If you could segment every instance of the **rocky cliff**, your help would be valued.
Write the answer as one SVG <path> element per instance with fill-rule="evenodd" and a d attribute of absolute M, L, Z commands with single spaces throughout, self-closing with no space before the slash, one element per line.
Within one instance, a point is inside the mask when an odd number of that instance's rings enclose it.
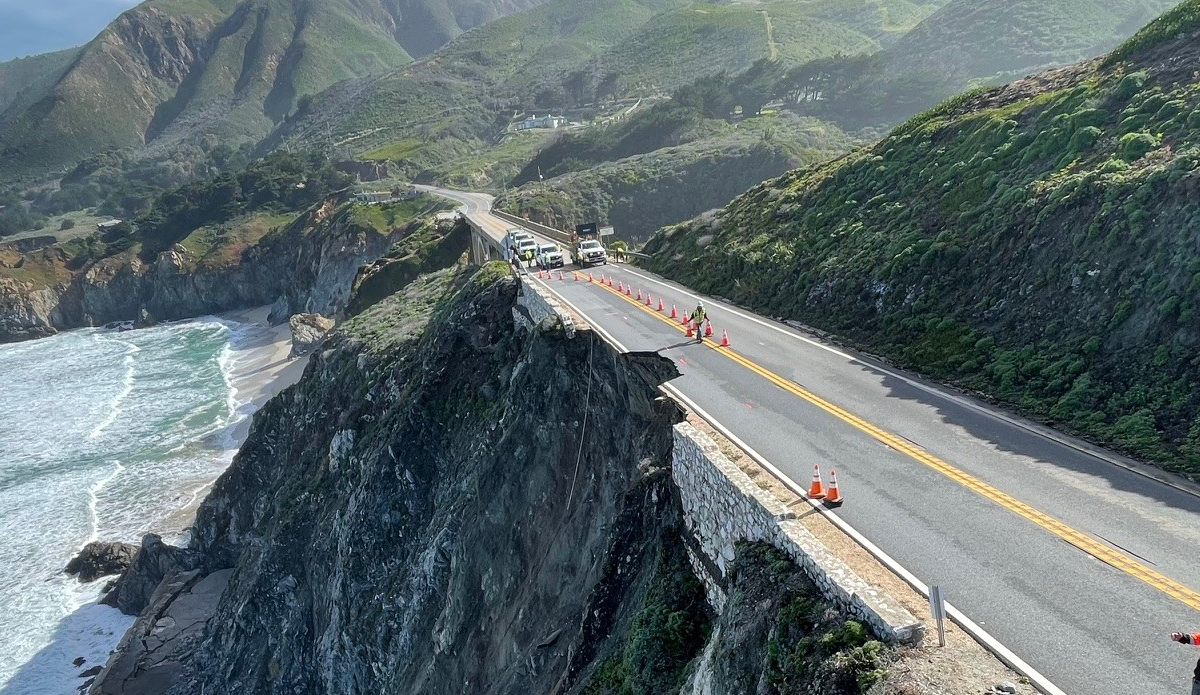
<path fill-rule="evenodd" d="M 335 316 L 345 309 L 353 281 L 360 267 L 379 258 L 397 241 L 411 235 L 440 237 L 450 231 L 430 221 L 399 220 L 394 224 L 366 225 L 351 206 L 336 206 L 331 200 L 271 233 L 222 262 L 211 262 L 188 243 L 175 244 L 148 263 L 134 252 L 111 257 L 74 272 L 70 268 L 71 260 L 55 247 L 17 256 L 10 266 L 15 273 L 36 266 L 41 272 L 55 276 L 48 282 L 0 276 L 0 343 L 47 336 L 63 329 L 104 324 L 115 321 L 156 321 L 180 319 L 246 307 L 274 303 L 272 321 L 283 321 L 298 311 Z M 5 265 L 5 257 L 0 252 L 0 265 Z"/>
<path fill-rule="evenodd" d="M 767 693 L 803 685 L 810 692 L 857 692 L 858 675 L 878 666 L 884 649 L 825 605 L 790 563 L 764 550 L 746 553 L 735 608 L 744 618 L 713 616 L 686 557 L 679 493 L 670 480 L 671 426 L 682 416 L 673 402 L 658 397 L 657 384 L 676 375 L 673 364 L 656 354 L 616 354 L 587 329 L 568 333 L 551 320 L 537 322 L 517 299 L 518 286 L 501 264 L 478 269 L 456 266 L 415 278 L 399 277 L 404 289 L 363 307 L 311 359 L 303 379 L 259 411 L 246 444 L 198 512 L 188 553 L 169 571 L 92 693 L 590 693 L 745 692 L 742 685 L 761 681 Z M 715 617 L 729 639 L 705 647 Z M 829 678 L 830 690 L 815 685 L 817 676 Z"/>

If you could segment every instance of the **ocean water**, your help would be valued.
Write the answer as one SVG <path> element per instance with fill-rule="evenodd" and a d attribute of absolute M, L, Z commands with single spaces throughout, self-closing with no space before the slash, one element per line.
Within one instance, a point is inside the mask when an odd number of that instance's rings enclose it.
<path fill-rule="evenodd" d="M 203 319 L 132 331 L 85 329 L 26 343 L 0 346 L 0 695 L 68 695 L 83 683 L 78 673 L 102 663 L 133 619 L 95 602 L 107 579 L 84 585 L 60 572 L 79 548 L 91 540 L 135 541 L 193 505 L 231 460 L 236 446 L 232 426 L 246 414 L 231 381 L 238 357 L 240 325 L 216 319 Z M 80 656 L 84 665 L 71 665 Z"/>

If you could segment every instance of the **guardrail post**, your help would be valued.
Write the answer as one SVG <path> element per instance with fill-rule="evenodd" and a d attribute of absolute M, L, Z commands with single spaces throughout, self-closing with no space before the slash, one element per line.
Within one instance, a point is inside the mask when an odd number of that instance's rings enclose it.
<path fill-rule="evenodd" d="M 946 611 L 944 598 L 940 585 L 933 585 L 929 587 L 929 597 L 932 617 L 935 621 L 938 634 L 939 646 L 944 648 L 945 644 L 945 630 L 944 623 L 946 616 Z"/>

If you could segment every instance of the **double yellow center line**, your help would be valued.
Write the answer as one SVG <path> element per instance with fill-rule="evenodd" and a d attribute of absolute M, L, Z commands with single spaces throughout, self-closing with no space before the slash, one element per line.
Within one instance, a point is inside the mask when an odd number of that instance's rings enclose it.
<path fill-rule="evenodd" d="M 833 404 L 712 340 L 702 338 L 704 344 L 716 349 L 719 353 L 788 392 L 829 413 L 882 443 L 907 455 L 970 490 L 1006 508 L 1099 560 L 1143 582 L 1194 609 L 1200 611 L 1200 594 L 1172 579 L 1161 574 L 1037 509 L 924 451 L 903 438 L 886 431 Z M 684 326 L 603 283 L 594 283 L 682 333 L 687 330 Z"/>

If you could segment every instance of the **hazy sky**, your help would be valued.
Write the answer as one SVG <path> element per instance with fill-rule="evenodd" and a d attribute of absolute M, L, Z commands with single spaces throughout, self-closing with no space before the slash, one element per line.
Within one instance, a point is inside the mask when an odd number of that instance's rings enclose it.
<path fill-rule="evenodd" d="M 93 38 L 99 31 L 124 10 L 138 3 L 141 0 L 0 0 L 0 61 L 52 51 L 82 44 Z"/>

